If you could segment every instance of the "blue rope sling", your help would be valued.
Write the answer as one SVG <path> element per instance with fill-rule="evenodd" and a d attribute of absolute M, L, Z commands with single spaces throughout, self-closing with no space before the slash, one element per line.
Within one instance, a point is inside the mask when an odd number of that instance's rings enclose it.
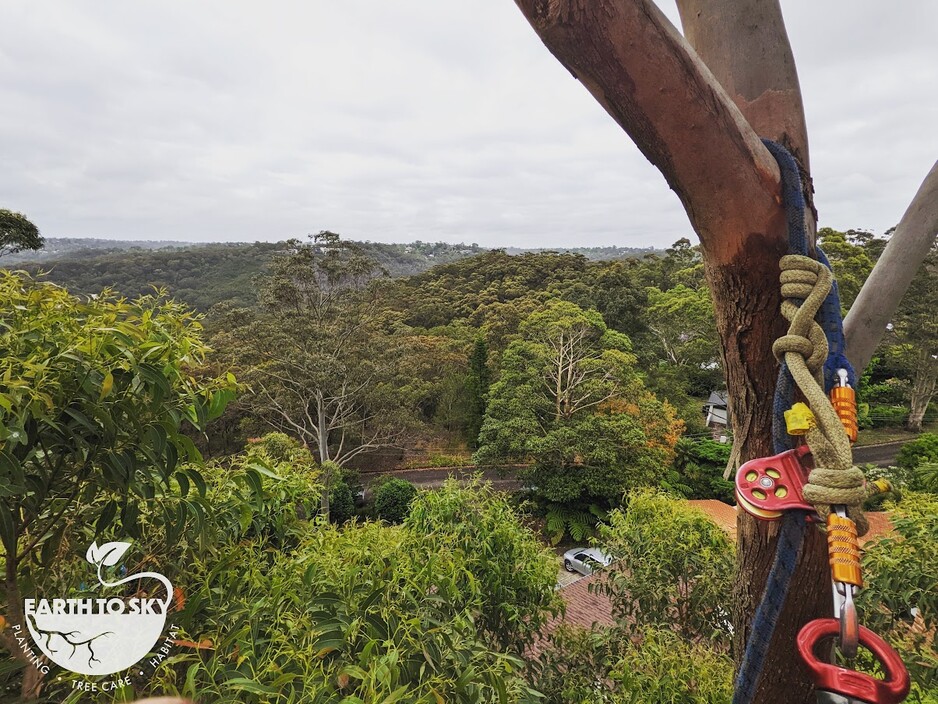
<path fill-rule="evenodd" d="M 761 603 L 756 612 L 742 662 L 736 680 L 733 704 L 749 704 L 753 701 L 768 649 L 777 625 L 780 613 L 786 601 L 793 575 L 802 550 L 806 528 L 806 511 L 786 511 L 783 517 L 773 564 L 767 580 Z M 782 195 L 786 213 L 789 238 L 789 254 L 809 255 L 805 222 L 805 205 L 799 168 L 794 158 L 783 146 L 763 138 L 764 144 L 779 164 L 782 182 Z M 825 386 L 827 391 L 837 384 L 837 369 L 847 370 L 849 384 L 855 388 L 855 372 L 845 356 L 845 345 L 838 287 L 835 281 L 818 314 L 829 345 L 829 355 L 824 366 Z M 795 384 L 787 365 L 782 361 L 778 377 L 773 404 L 773 423 L 772 432 L 774 453 L 778 454 L 793 448 L 794 444 L 785 427 L 784 412 L 790 408 L 794 400 Z M 830 269 L 830 264 L 823 252 L 817 247 L 817 259 Z"/>

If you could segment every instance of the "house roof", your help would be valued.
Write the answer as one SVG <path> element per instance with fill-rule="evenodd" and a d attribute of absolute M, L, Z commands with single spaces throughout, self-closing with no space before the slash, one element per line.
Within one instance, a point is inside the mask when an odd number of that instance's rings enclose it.
<path fill-rule="evenodd" d="M 707 405 L 711 405 L 725 408 L 727 405 L 727 391 L 712 391 L 707 401 Z"/>
<path fill-rule="evenodd" d="M 599 584 L 605 576 L 603 572 L 596 572 L 589 576 L 583 577 L 559 590 L 565 605 L 565 613 L 551 618 L 542 628 L 540 637 L 529 647 L 526 653 L 527 657 L 535 659 L 549 646 L 549 635 L 562 625 L 574 626 L 589 630 L 595 627 L 604 628 L 613 626 L 616 622 L 613 616 L 612 605 L 608 597 L 594 588 L 591 593 L 590 586 Z"/>
<path fill-rule="evenodd" d="M 548 636 L 561 625 L 577 626 L 585 629 L 610 627 L 616 624 L 610 599 L 594 587 L 591 592 L 590 586 L 601 584 L 607 573 L 597 572 L 589 576 L 584 577 L 560 589 L 560 594 L 566 606 L 565 614 L 552 618 L 544 627 L 539 638 L 527 651 L 527 657 L 536 658 L 549 646 Z M 688 500 L 688 504 L 704 513 L 735 542 L 737 535 L 737 507 L 717 500 Z M 867 512 L 866 516 L 870 526 L 869 532 L 859 540 L 861 546 L 872 539 L 889 533 L 894 529 L 886 512 Z"/>
<path fill-rule="evenodd" d="M 737 507 L 717 500 L 689 500 L 688 504 L 702 511 L 722 529 L 735 542 L 737 535 L 736 523 Z M 861 547 L 872 539 L 889 534 L 893 529 L 888 513 L 882 512 L 865 512 L 869 525 L 869 531 L 858 539 Z"/>
<path fill-rule="evenodd" d="M 707 425 L 714 423 L 726 426 L 728 425 L 728 420 L 727 418 L 728 412 L 726 408 L 719 408 L 714 406 L 709 409 L 708 415 L 706 421 Z"/>

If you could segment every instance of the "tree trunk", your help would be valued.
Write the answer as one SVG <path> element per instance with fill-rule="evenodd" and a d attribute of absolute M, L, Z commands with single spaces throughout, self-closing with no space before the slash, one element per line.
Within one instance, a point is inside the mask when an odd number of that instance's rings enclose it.
<path fill-rule="evenodd" d="M 922 425 L 928 406 L 935 394 L 938 383 L 938 361 L 932 357 L 930 348 L 919 352 L 919 358 L 913 381 L 910 398 L 910 412 L 907 424 L 907 429 L 912 432 L 918 433 L 922 432 Z"/>
<path fill-rule="evenodd" d="M 802 164 L 803 188 L 809 208 L 807 228 L 812 240 L 815 226 L 807 137 L 795 65 L 777 0 L 678 0 L 687 41 L 650 0 L 514 0 L 546 46 L 627 133 L 677 193 L 701 242 L 721 340 L 738 456 L 741 461 L 773 454 L 771 439 L 772 400 L 778 368 L 770 349 L 773 341 L 786 330 L 780 311 L 778 258 L 787 252 L 787 234 L 777 165 L 758 137 L 767 137 L 786 146 Z M 830 580 L 823 537 L 818 530 L 809 530 L 803 555 L 769 652 L 755 702 L 813 703 L 813 686 L 795 651 L 795 636 L 805 622 L 831 613 Z M 735 651 L 739 658 L 774 555 L 778 525 L 758 521 L 741 512 L 738 519 L 739 567 L 735 588 Z M 932 223 L 933 204 L 917 197 L 914 222 Z M 899 263 L 906 286 L 922 258 L 915 249 L 913 258 Z"/>

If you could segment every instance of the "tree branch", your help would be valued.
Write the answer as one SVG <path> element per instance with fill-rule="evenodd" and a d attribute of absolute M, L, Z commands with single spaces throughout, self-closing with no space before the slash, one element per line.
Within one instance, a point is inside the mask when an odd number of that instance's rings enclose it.
<path fill-rule="evenodd" d="M 928 173 L 851 308 L 844 323 L 848 359 L 858 372 L 866 367 L 886 331 L 886 327 L 920 266 L 938 237 L 938 161 Z"/>
<path fill-rule="evenodd" d="M 756 133 L 784 144 L 809 171 L 808 139 L 798 74 L 778 0 L 676 0 L 686 39 L 722 86 Z"/>
<path fill-rule="evenodd" d="M 718 81 L 659 9 L 650 0 L 515 0 L 548 49 L 577 77 L 664 176 L 681 200 L 713 265 L 731 261 L 754 235 L 783 236 L 784 228 L 765 226 L 783 221 L 779 198 L 779 173 L 776 163 Z"/>

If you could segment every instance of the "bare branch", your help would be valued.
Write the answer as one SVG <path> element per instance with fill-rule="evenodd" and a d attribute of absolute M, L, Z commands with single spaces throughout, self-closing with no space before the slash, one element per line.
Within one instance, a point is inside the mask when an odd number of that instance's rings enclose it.
<path fill-rule="evenodd" d="M 938 161 L 928 173 L 851 308 L 844 322 L 848 358 L 857 371 L 865 368 L 886 331 L 886 327 L 938 234 Z"/>

